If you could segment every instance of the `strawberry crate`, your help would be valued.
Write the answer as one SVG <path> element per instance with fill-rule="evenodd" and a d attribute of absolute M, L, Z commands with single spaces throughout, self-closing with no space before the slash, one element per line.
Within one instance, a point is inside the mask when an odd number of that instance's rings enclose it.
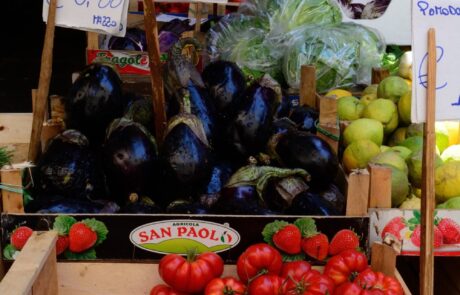
<path fill-rule="evenodd" d="M 7 295 L 32 294 L 45 294 L 49 295 L 60 294 L 66 295 L 117 294 L 148 294 L 153 286 L 162 282 L 158 274 L 158 266 L 155 262 L 141 263 L 133 261 L 129 263 L 109 262 L 56 262 L 55 243 L 57 236 L 55 231 L 35 232 L 31 237 L 4 278 L 0 283 L 0 293 Z M 382 245 L 376 244 L 373 248 L 373 259 L 371 263 L 373 269 L 395 277 L 401 284 L 406 295 L 411 293 L 398 272 L 394 267 L 395 257 L 392 249 Z M 236 275 L 236 266 L 229 264 L 224 267 L 223 276 Z M 322 267 L 313 267 L 321 272 Z"/>

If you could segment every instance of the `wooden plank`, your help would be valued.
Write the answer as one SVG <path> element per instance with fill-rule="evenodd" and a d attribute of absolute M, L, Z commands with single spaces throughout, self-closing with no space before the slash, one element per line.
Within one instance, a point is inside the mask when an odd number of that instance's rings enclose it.
<path fill-rule="evenodd" d="M 320 105 L 319 128 L 317 134 L 320 137 L 330 144 L 330 145 L 335 152 L 338 153 L 338 147 L 340 135 L 340 128 L 338 123 L 337 110 L 337 100 L 332 97 L 321 97 L 319 101 L 320 101 Z"/>
<path fill-rule="evenodd" d="M 162 67 L 160 59 L 160 54 L 158 36 L 158 31 L 155 12 L 155 4 L 154 0 L 144 0 L 144 19 L 148 48 L 150 72 L 151 72 L 151 80 L 153 107 L 155 114 L 155 134 L 157 142 L 161 144 L 163 140 L 163 134 L 167 123 L 165 107 L 165 103 L 162 74 Z"/>
<path fill-rule="evenodd" d="M 8 189 L 2 189 L 1 194 L 2 192 L 2 200 L 3 212 L 8 213 L 24 213 L 23 194 L 7 190 Z M 9 170 L 0 170 L 0 176 L 2 185 L 6 185 L 16 189 L 22 189 L 22 169 L 11 169 Z"/>
<path fill-rule="evenodd" d="M 55 245 L 58 234 L 54 231 L 49 231 L 45 232 L 34 232 L 18 256 L 8 272 L 0 283 L 0 294 L 5 295 L 15 295 L 38 294 L 55 295 L 57 288 L 56 284 L 57 282 L 56 266 L 52 266 L 48 264 L 56 264 Z M 45 272 L 46 278 L 40 275 L 41 272 Z M 44 294 L 44 291 L 49 292 Z"/>
<path fill-rule="evenodd" d="M 87 49 L 94 50 L 100 49 L 99 48 L 99 43 L 98 38 L 99 34 L 94 32 L 87 32 Z"/>
<path fill-rule="evenodd" d="M 391 169 L 387 167 L 379 165 L 374 165 L 369 165 L 370 175 L 370 181 L 369 204 L 369 208 L 391 208 Z"/>
<path fill-rule="evenodd" d="M 58 119 L 65 120 L 65 113 L 66 115 L 65 108 L 65 100 L 64 96 L 58 95 L 52 95 L 51 94 L 50 99 L 51 119 L 56 120 Z"/>
<path fill-rule="evenodd" d="M 47 22 L 43 49 L 42 54 L 38 89 L 37 94 L 37 100 L 35 105 L 31 136 L 30 138 L 30 142 L 28 159 L 33 162 L 36 161 L 41 149 L 40 139 L 44 117 L 46 111 L 52 72 L 53 51 L 55 26 L 56 6 L 57 0 L 51 0 L 50 2 Z"/>
<path fill-rule="evenodd" d="M 319 109 L 316 103 L 316 67 L 309 65 L 301 65 L 301 78 L 300 91 L 299 95 L 300 105 L 306 105 L 311 107 L 315 109 Z"/>
<path fill-rule="evenodd" d="M 346 216 L 365 216 L 367 215 L 369 199 L 370 177 L 369 172 L 365 169 L 361 169 L 352 172 L 349 176 L 348 179 L 347 202 L 346 207 Z"/>
<path fill-rule="evenodd" d="M 433 247 L 434 233 L 435 186 L 435 149 L 436 145 L 435 136 L 435 130 L 436 70 L 436 65 L 437 61 L 436 54 L 436 44 L 435 31 L 432 27 L 428 32 L 428 67 L 427 65 L 428 81 L 426 107 L 426 122 L 424 126 L 424 140 L 423 151 L 422 174 L 421 234 L 420 261 L 420 293 L 426 295 L 431 295 L 434 291 L 434 251 Z"/>
<path fill-rule="evenodd" d="M 42 153 L 46 149 L 50 140 L 60 133 L 64 130 L 64 126 L 62 121 L 57 121 L 49 120 L 48 122 L 44 123 L 44 125 L 42 131 L 41 137 Z"/>
<path fill-rule="evenodd" d="M 0 113 L 0 145 L 2 146 L 6 144 L 17 143 L 29 143 L 31 134 L 32 127 L 33 113 Z"/>
<path fill-rule="evenodd" d="M 395 276 L 396 264 L 396 260 L 397 254 L 395 250 L 391 247 L 387 245 L 383 244 L 379 242 L 374 242 L 371 248 L 371 266 L 374 271 L 378 271 L 390 276 Z"/>
<path fill-rule="evenodd" d="M 372 70 L 371 83 L 374 84 L 378 84 L 384 79 L 389 76 L 390 76 L 390 73 L 388 69 L 378 68 L 373 68 Z"/>

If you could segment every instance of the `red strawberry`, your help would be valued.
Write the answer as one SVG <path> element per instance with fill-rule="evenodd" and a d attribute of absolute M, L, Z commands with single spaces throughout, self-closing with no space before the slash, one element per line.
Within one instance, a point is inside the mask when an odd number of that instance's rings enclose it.
<path fill-rule="evenodd" d="M 11 243 L 17 250 L 21 250 L 23 248 L 27 241 L 30 237 L 32 235 L 33 231 L 32 229 L 26 226 L 21 226 L 16 229 L 13 232 L 10 239 Z"/>
<path fill-rule="evenodd" d="M 441 232 L 443 236 L 443 243 L 446 244 L 456 244 L 460 243 L 460 225 L 459 225 L 453 220 L 449 218 L 444 218 L 438 223 L 437 227 Z"/>
<path fill-rule="evenodd" d="M 329 254 L 332 256 L 336 255 L 343 251 L 348 250 L 350 249 L 355 250 L 359 247 L 359 238 L 356 234 L 356 233 L 351 230 L 345 229 L 343 229 L 336 233 L 332 240 L 331 241 L 329 247 Z"/>
<path fill-rule="evenodd" d="M 69 231 L 69 250 L 75 253 L 79 253 L 84 251 L 94 246 L 97 240 L 97 234 L 89 227 L 83 223 L 77 222 L 72 225 Z"/>
<path fill-rule="evenodd" d="M 56 255 L 60 255 L 62 253 L 69 247 L 69 238 L 66 236 L 59 236 L 56 242 Z"/>
<path fill-rule="evenodd" d="M 400 232 L 406 227 L 406 225 L 403 217 L 396 217 L 392 219 L 385 225 L 385 226 L 381 234 L 381 238 L 384 239 L 387 234 L 391 234 L 397 238 L 398 240 L 402 240 Z"/>
<path fill-rule="evenodd" d="M 285 252 L 289 254 L 297 254 L 301 252 L 301 233 L 298 227 L 294 225 L 290 224 L 285 226 L 274 234 L 272 239 L 276 247 Z"/>
<path fill-rule="evenodd" d="M 420 225 L 416 225 L 418 226 L 416 227 L 411 235 L 411 240 L 413 244 L 417 247 L 420 247 L 421 243 L 421 229 Z M 443 243 L 443 235 L 442 233 L 437 226 L 434 226 L 434 248 L 439 248 Z"/>
<path fill-rule="evenodd" d="M 301 243 L 302 249 L 305 253 L 314 258 L 318 260 L 324 260 L 327 256 L 329 248 L 329 242 L 328 238 L 325 234 L 319 233 L 311 237 L 305 238 L 304 238 Z"/>

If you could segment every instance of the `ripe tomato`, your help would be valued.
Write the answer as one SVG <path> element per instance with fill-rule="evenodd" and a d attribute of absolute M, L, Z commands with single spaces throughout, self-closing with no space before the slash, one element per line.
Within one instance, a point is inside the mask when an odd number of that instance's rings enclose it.
<path fill-rule="evenodd" d="M 150 292 L 150 295 L 187 295 L 187 294 L 179 292 L 178 292 L 174 290 L 168 286 L 163 284 L 158 284 L 160 285 L 156 285 Z"/>
<path fill-rule="evenodd" d="M 285 281 L 283 285 L 283 295 L 316 295 L 333 294 L 335 286 L 334 281 L 330 278 L 322 274 L 316 270 L 312 269 L 300 275 L 294 276 L 289 276 Z"/>
<path fill-rule="evenodd" d="M 353 279 L 352 277 L 365 270 L 368 266 L 367 258 L 364 254 L 359 252 L 355 250 L 345 250 L 339 254 L 330 258 L 325 267 L 324 271 L 324 275 L 328 276 L 334 281 L 336 286 L 337 286 Z"/>
<path fill-rule="evenodd" d="M 237 271 L 238 275 L 242 282 L 247 283 L 249 279 L 255 276 L 260 273 L 278 275 L 281 269 L 282 265 L 282 258 L 280 253 L 276 249 L 269 245 L 264 243 L 258 243 L 260 244 L 255 244 L 247 248 L 245 252 L 240 255 L 237 261 Z"/>
<path fill-rule="evenodd" d="M 356 278 L 354 282 L 356 284 L 363 287 L 364 289 L 372 291 L 373 290 L 378 290 L 383 291 L 383 295 L 403 295 L 404 293 L 401 285 L 398 280 L 390 276 L 387 276 L 380 272 L 374 272 L 369 268 L 359 274 Z"/>
<path fill-rule="evenodd" d="M 308 262 L 304 261 L 294 261 L 292 262 L 287 262 L 282 265 L 280 276 L 281 277 L 285 279 L 289 277 L 296 278 L 296 279 L 300 277 L 306 273 L 311 270 L 311 266 Z"/>
<path fill-rule="evenodd" d="M 254 279 L 248 286 L 248 295 L 282 295 L 282 288 L 284 280 L 280 277 L 276 275 L 262 275 Z"/>
<path fill-rule="evenodd" d="M 363 290 L 360 286 L 354 283 L 350 282 L 345 282 L 336 288 L 334 293 L 332 294 L 337 295 L 360 295 Z"/>
<path fill-rule="evenodd" d="M 233 277 L 225 277 L 223 278 L 215 278 L 208 283 L 204 291 L 204 295 L 238 295 L 238 294 L 242 295 L 245 293 L 246 287 L 242 282 L 237 279 Z"/>
<path fill-rule="evenodd" d="M 219 277 L 223 272 L 224 262 L 220 256 L 212 252 L 206 252 L 195 257 L 191 256 L 186 259 L 186 258 L 176 254 L 168 254 L 161 259 L 159 265 L 159 273 L 164 282 L 171 286 L 174 289 L 183 292 L 194 293 L 198 293 L 203 291 L 208 283 L 214 278 Z"/>

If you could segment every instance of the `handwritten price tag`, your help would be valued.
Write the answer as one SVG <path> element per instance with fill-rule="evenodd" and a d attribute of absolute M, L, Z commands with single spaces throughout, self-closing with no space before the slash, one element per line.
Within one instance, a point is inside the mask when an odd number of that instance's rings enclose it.
<path fill-rule="evenodd" d="M 56 23 L 57 26 L 68 27 L 87 31 L 91 31 L 118 36 L 124 36 L 126 32 L 127 16 L 129 1 L 127 0 L 57 0 Z M 43 0 L 43 19 L 46 23 L 49 9 L 49 0 Z"/>
<path fill-rule="evenodd" d="M 436 28 L 437 56 L 436 107 L 436 120 L 460 120 L 460 114 L 460 13 L 460 1 L 456 0 L 412 0 L 412 29 L 413 71 L 412 110 L 412 122 L 425 122 L 426 112 L 427 65 L 428 61 L 427 56 L 427 33 L 429 28 Z"/>

